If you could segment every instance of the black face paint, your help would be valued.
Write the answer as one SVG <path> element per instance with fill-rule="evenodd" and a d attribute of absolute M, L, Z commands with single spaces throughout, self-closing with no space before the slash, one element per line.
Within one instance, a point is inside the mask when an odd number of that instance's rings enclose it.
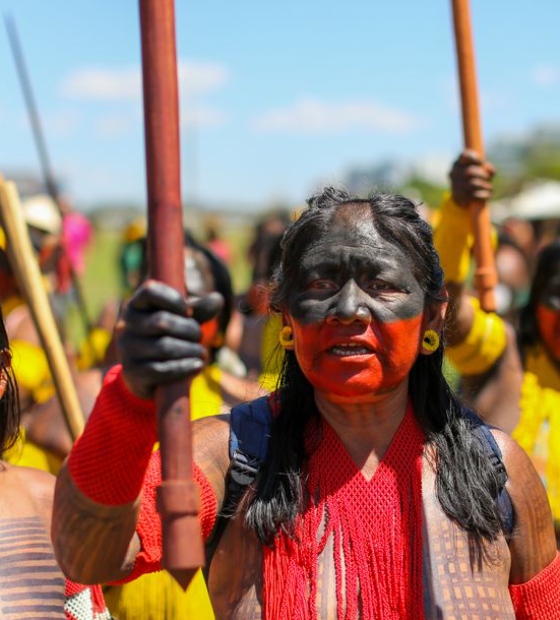
<path fill-rule="evenodd" d="M 544 305 L 553 310 L 560 311 L 560 273 L 559 273 L 552 276 L 539 296 L 539 303 Z"/>
<path fill-rule="evenodd" d="M 371 222 L 359 222 L 352 224 L 334 221 L 330 230 L 303 252 L 297 278 L 288 297 L 288 313 L 302 323 L 310 323 L 324 320 L 334 313 L 340 312 L 344 315 L 352 312 L 359 306 L 366 308 L 375 321 L 390 322 L 415 317 L 424 310 L 424 294 L 412 271 L 410 262 L 402 250 L 386 242 L 377 232 Z"/>
<path fill-rule="evenodd" d="M 353 397 L 390 391 L 405 379 L 419 353 L 424 305 L 424 294 L 413 274 L 409 261 L 402 251 L 384 241 L 371 223 L 349 225 L 335 222 L 327 232 L 303 253 L 297 279 L 288 297 L 287 314 L 294 333 L 295 351 L 300 367 L 312 385 L 320 391 L 346 397 Z"/>

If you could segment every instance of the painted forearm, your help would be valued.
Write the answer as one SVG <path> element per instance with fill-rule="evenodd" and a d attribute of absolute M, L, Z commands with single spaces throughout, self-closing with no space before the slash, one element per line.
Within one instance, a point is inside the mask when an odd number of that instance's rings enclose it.
<path fill-rule="evenodd" d="M 140 498 L 129 504 L 114 506 L 98 504 L 83 494 L 76 486 L 65 464 L 57 479 L 52 525 L 52 539 L 58 563 L 66 576 L 76 582 L 86 584 L 106 583 L 124 579 L 131 571 L 140 546 L 135 533 L 140 507 Z"/>
<path fill-rule="evenodd" d="M 122 579 L 130 572 L 138 548 L 132 543 L 140 505 L 140 494 L 145 473 L 156 438 L 154 404 L 137 398 L 126 389 L 120 373 L 120 368 L 116 367 L 109 372 L 83 435 L 76 444 L 57 482 L 54 511 L 53 538 L 58 559 L 66 574 L 74 580 L 83 583 L 95 583 Z"/>

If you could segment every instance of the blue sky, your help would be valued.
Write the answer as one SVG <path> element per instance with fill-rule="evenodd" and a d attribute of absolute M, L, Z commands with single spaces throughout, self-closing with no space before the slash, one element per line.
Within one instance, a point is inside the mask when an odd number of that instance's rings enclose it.
<path fill-rule="evenodd" d="M 449 1 L 388 0 L 284 0 L 278 3 L 247 0 L 176 0 L 178 45 L 181 68 L 181 91 L 184 197 L 222 204 L 239 204 L 258 209 L 273 200 L 301 201 L 323 181 L 341 181 L 348 169 L 391 157 L 408 161 L 419 159 L 439 170 L 461 146 Z M 144 201 L 142 110 L 139 95 L 139 28 L 136 0 L 0 0 L 0 9 L 16 19 L 43 119 L 53 162 L 78 205 L 86 207 L 101 201 Z M 525 3 L 502 0 L 472 0 L 485 134 L 488 140 L 502 135 L 523 133 L 539 123 L 560 121 L 560 4 L 555 0 Z M 4 30 L 0 30 L 0 171 L 40 170 Z"/>

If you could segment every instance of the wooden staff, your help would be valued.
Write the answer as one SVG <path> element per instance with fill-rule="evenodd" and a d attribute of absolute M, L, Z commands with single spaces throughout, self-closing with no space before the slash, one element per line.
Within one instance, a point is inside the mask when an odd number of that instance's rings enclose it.
<path fill-rule="evenodd" d="M 9 42 L 23 94 L 34 139 L 42 169 L 46 188 L 48 194 L 58 209 L 63 220 L 65 216 L 60 195 L 53 171 L 41 122 L 23 52 L 14 20 L 11 16 L 5 14 L 4 19 Z M 70 277 L 75 296 L 76 305 L 83 324 L 86 339 L 90 340 L 93 326 L 89 318 L 87 307 L 79 278 L 70 260 L 64 238 L 62 238 L 61 249 L 64 257 L 67 262 Z M 90 341 L 90 348 L 95 362 L 96 353 L 94 345 Z"/>
<path fill-rule="evenodd" d="M 475 150 L 483 160 L 485 155 L 480 115 L 473 40 L 470 12 L 469 0 L 452 0 L 454 26 L 462 110 L 462 118 L 465 148 Z M 494 288 L 497 283 L 497 275 L 491 237 L 491 228 L 490 213 L 485 201 L 474 201 L 469 207 L 471 213 L 474 238 L 474 251 L 476 266 L 474 280 L 480 299 L 481 308 L 487 312 L 496 310 Z"/>
<path fill-rule="evenodd" d="M 0 218 L 6 236 L 8 257 L 19 287 L 26 300 L 48 362 L 60 405 L 72 439 L 74 440 L 83 432 L 84 418 L 72 376 L 44 285 L 41 273 L 33 251 L 15 183 L 2 181 L 0 176 Z"/>
<path fill-rule="evenodd" d="M 148 206 L 148 246 L 151 277 L 166 283 L 185 294 L 183 219 L 181 201 L 178 93 L 174 6 L 173 0 L 139 0 L 141 29 Z M 189 388 L 185 381 L 159 387 L 156 392 L 158 416 L 158 433 L 161 449 L 163 483 L 158 489 L 158 510 L 161 516 L 163 532 L 163 565 L 185 589 L 193 570 L 204 564 L 204 551 L 197 516 L 199 508 L 198 489 L 192 478 L 192 445 L 188 396 Z"/>

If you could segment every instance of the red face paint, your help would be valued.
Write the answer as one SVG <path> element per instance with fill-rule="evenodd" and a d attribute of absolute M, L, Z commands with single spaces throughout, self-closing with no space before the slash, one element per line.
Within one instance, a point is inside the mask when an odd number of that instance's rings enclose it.
<path fill-rule="evenodd" d="M 539 331 L 545 347 L 551 356 L 556 360 L 560 360 L 560 311 L 554 310 L 543 304 L 537 306 L 536 314 Z"/>
<path fill-rule="evenodd" d="M 219 323 L 217 318 L 214 318 L 200 325 L 202 335 L 201 344 L 207 348 L 210 348 L 216 344 L 216 339 L 219 329 Z"/>
<path fill-rule="evenodd" d="M 421 314 L 415 317 L 387 322 L 373 321 L 367 325 L 357 322 L 349 324 L 320 322 L 303 324 L 292 320 L 295 343 L 295 353 L 300 367 L 311 384 L 319 391 L 345 397 L 360 396 L 383 393 L 392 390 L 406 378 L 418 356 L 421 342 L 421 328 L 423 316 Z"/>

